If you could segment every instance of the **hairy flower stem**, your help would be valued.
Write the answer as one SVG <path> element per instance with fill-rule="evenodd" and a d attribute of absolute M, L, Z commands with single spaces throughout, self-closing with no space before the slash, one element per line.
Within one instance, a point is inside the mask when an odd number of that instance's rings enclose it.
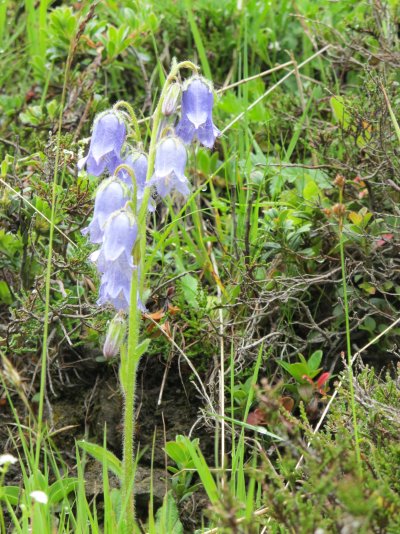
<path fill-rule="evenodd" d="M 130 296 L 129 330 L 128 331 L 128 349 L 125 353 L 125 358 L 121 359 L 121 379 L 124 396 L 124 427 L 123 450 L 123 468 L 122 491 L 122 502 L 125 507 L 125 520 L 126 532 L 130 533 L 134 531 L 135 515 L 135 508 L 134 495 L 132 490 L 135 471 L 134 448 L 135 422 L 135 399 L 136 377 L 139 360 L 137 356 L 137 349 L 139 338 L 140 315 L 137 303 L 138 281 L 138 270 L 135 269 L 132 276 Z"/>
<path fill-rule="evenodd" d="M 136 377 L 139 360 L 137 353 L 137 348 L 139 340 L 140 316 L 139 309 L 137 304 L 138 286 L 138 270 L 136 267 L 132 274 L 130 297 L 130 304 L 127 351 L 121 350 L 121 362 L 120 377 L 124 398 L 124 424 L 123 457 L 122 501 L 125 508 L 125 531 L 128 533 L 133 532 L 135 520 L 135 503 L 132 491 L 135 471 L 134 450 L 135 420 L 135 399 Z M 119 171 L 124 170 L 129 173 L 133 184 L 132 206 L 133 212 L 136 217 L 137 211 L 137 184 L 134 172 L 127 164 L 122 164 L 117 167 L 114 174 L 117 176 Z M 134 262 L 138 266 L 138 247 L 136 244 L 133 253 L 135 257 Z M 142 231 L 143 227 L 139 227 Z"/>
<path fill-rule="evenodd" d="M 133 188 L 132 201 L 131 203 L 133 212 L 137 217 L 137 189 L 138 191 L 136 178 L 134 172 L 131 167 L 125 164 L 120 164 L 116 169 L 113 176 L 117 176 L 120 171 L 124 170 L 130 175 L 132 182 Z"/>
<path fill-rule="evenodd" d="M 128 102 L 122 100 L 113 105 L 113 110 L 117 110 L 121 108 L 125 108 L 127 111 L 129 115 L 132 122 L 134 132 L 134 136 L 133 136 L 137 142 L 141 142 L 141 134 L 139 124 L 135 113 L 132 107 Z"/>
<path fill-rule="evenodd" d="M 140 356 L 137 349 L 139 340 L 140 328 L 140 312 L 138 306 L 138 290 L 141 299 L 143 290 L 145 274 L 144 270 L 145 266 L 146 223 L 147 209 L 150 193 L 150 188 L 146 187 L 137 219 L 139 230 L 139 240 L 134 248 L 134 264 L 139 267 L 133 271 L 130 295 L 128 342 L 126 351 L 121 350 L 121 361 L 120 378 L 125 400 L 124 409 L 123 469 L 122 490 L 122 502 L 125 507 L 124 530 L 130 534 L 135 530 L 135 508 L 133 486 L 135 466 L 134 453 L 135 418 L 135 397 L 136 377 Z M 162 105 L 169 86 L 173 81 L 181 68 L 188 68 L 197 71 L 197 67 L 193 63 L 186 61 L 172 66 L 171 72 L 167 78 L 154 114 L 154 119 L 148 159 L 148 170 L 145 182 L 149 181 L 154 171 L 155 154 L 159 127 L 162 119 Z M 134 127 L 139 139 L 137 119 L 131 107 L 124 102 L 118 102 L 114 108 L 123 106 L 128 109 L 133 121 Z M 136 184 L 131 170 L 122 164 L 117 170 L 124 168 L 133 177 L 134 189 Z"/>
<path fill-rule="evenodd" d="M 351 349 L 351 341 L 349 315 L 348 296 L 347 291 L 345 258 L 343 232 L 343 223 L 344 215 L 339 216 L 339 242 L 341 262 L 342 278 L 343 296 L 345 316 L 346 339 L 347 349 L 347 361 L 349 385 L 351 409 L 352 411 L 353 426 L 355 445 L 355 449 L 358 471 L 361 478 L 362 475 L 362 467 L 359 440 L 359 436 L 357 419 L 354 388 Z M 343 196 L 343 185 L 339 189 L 339 203 L 342 204 Z"/>

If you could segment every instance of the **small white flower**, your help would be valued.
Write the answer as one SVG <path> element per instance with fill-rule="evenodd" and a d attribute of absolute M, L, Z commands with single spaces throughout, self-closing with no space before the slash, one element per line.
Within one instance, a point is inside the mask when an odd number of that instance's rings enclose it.
<path fill-rule="evenodd" d="M 2 466 L 6 464 L 14 464 L 19 461 L 18 460 L 17 458 L 10 454 L 6 454 L 0 455 L 0 466 Z"/>
<path fill-rule="evenodd" d="M 32 491 L 30 494 L 30 497 L 37 502 L 43 504 L 47 504 L 48 502 L 48 496 L 43 491 L 37 490 L 36 491 Z"/>
<path fill-rule="evenodd" d="M 281 49 L 280 43 L 277 41 L 273 41 L 275 42 L 271 42 L 268 46 L 268 49 L 271 50 L 280 51 Z"/>

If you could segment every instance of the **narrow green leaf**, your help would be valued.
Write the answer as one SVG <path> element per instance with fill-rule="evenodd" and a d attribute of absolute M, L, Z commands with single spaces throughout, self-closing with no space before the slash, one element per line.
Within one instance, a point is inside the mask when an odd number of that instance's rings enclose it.
<path fill-rule="evenodd" d="M 346 110 L 345 101 L 342 96 L 335 96 L 330 99 L 330 101 L 334 116 L 338 122 L 339 122 L 343 129 L 347 130 L 351 122 L 351 115 Z"/>
<path fill-rule="evenodd" d="M 70 493 L 78 486 L 78 478 L 63 478 L 58 480 L 51 485 L 48 492 L 49 502 L 52 504 L 57 504 Z"/>
<path fill-rule="evenodd" d="M 111 452 L 107 450 L 103 447 L 99 445 L 87 442 L 82 440 L 77 443 L 80 448 L 81 448 L 93 457 L 102 463 L 105 461 L 109 469 L 121 479 L 122 479 L 122 462 Z"/>
<path fill-rule="evenodd" d="M 187 11 L 187 14 L 191 30 L 196 46 L 199 56 L 203 72 L 206 77 L 210 80 L 212 80 L 212 76 L 206 53 L 201 36 L 200 32 L 197 25 L 192 9 L 192 5 L 191 0 L 186 0 L 185 3 Z"/>
<path fill-rule="evenodd" d="M 284 441 L 284 439 L 277 435 L 268 431 L 265 427 L 256 425 L 252 425 L 239 420 L 234 419 L 226 416 L 222 417 L 223 416 L 215 416 L 217 417 L 233 423 L 244 428 L 249 430 L 254 431 L 260 434 L 265 435 L 275 440 L 280 441 Z"/>
<path fill-rule="evenodd" d="M 5 487 L 0 487 L 0 500 L 7 500 L 12 506 L 16 506 L 19 502 L 19 498 L 20 488 L 19 486 L 3 486 Z"/>
<path fill-rule="evenodd" d="M 190 454 L 196 469 L 201 480 L 204 488 L 212 504 L 216 504 L 219 500 L 219 492 L 212 474 L 198 446 L 196 446 L 186 437 L 184 441 L 187 449 Z"/>
<path fill-rule="evenodd" d="M 137 345 L 136 349 L 135 354 L 138 359 L 145 353 L 147 352 L 149 346 L 151 341 L 150 338 L 147 338 Z"/>

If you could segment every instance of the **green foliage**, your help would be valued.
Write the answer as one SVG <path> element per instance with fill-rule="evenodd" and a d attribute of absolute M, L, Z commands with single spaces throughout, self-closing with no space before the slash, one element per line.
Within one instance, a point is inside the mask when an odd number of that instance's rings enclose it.
<path fill-rule="evenodd" d="M 102 464 L 104 465 L 114 473 L 122 480 L 122 464 L 120 460 L 110 451 L 99 445 L 93 443 L 89 443 L 84 441 L 81 441 L 77 443 L 79 446 L 81 448 L 92 456 Z"/>
<path fill-rule="evenodd" d="M 167 492 L 164 498 L 163 504 L 157 512 L 156 517 L 156 521 L 155 525 L 156 531 L 162 534 L 183 534 L 184 530 L 181 522 L 179 516 L 179 512 L 172 494 L 172 492 Z"/>
<path fill-rule="evenodd" d="M 71 440 L 79 434 L 79 448 L 102 464 L 103 494 L 96 503 L 85 494 L 85 464 L 79 453 L 72 458 L 69 444 L 57 455 L 46 440 L 40 467 L 31 455 L 36 441 L 30 411 L 35 415 L 45 310 L 45 273 L 49 244 L 58 115 L 63 110 L 63 127 L 59 145 L 49 306 L 48 379 L 47 401 L 50 414 L 54 398 L 66 396 L 76 376 L 98 378 L 100 388 L 109 364 L 94 366 L 110 312 L 95 307 L 99 279 L 87 259 L 92 249 L 80 234 L 90 216 L 97 179 L 76 172 L 76 162 L 88 144 L 76 141 L 89 136 L 93 116 L 125 97 L 144 118 L 151 116 L 156 102 L 148 100 L 156 79 L 165 77 L 172 55 L 195 60 L 215 81 L 216 123 L 222 130 L 242 112 L 244 117 L 224 132 L 213 153 L 200 148 L 190 158 L 188 173 L 193 193 L 184 207 L 178 198 L 168 206 L 160 203 L 151 220 L 146 250 L 150 280 L 147 290 L 149 313 L 164 314 L 159 323 L 195 366 L 217 410 L 222 330 L 227 400 L 224 415 L 215 418 L 215 460 L 204 438 L 178 436 L 164 445 L 170 461 L 168 488 L 153 524 L 154 532 L 186 530 L 190 496 L 209 512 L 198 511 L 188 529 L 218 526 L 219 531 L 278 532 L 399 532 L 400 523 L 398 371 L 395 366 L 400 328 L 397 324 L 400 293 L 398 266 L 399 228 L 399 160 L 398 35 L 399 7 L 394 0 L 385 3 L 248 0 L 140 2 L 133 0 L 99 2 L 87 21 L 91 2 L 0 1 L 0 141 L 0 344 L 18 374 L 2 371 L 11 400 L 24 393 L 27 403 L 17 406 L 19 420 L 10 425 L 2 403 L 2 428 L 15 432 L 22 465 L 9 470 L 0 488 L 8 529 L 28 531 L 33 520 L 41 532 L 118 532 L 123 503 L 119 489 L 109 487 L 113 474 L 122 475 L 119 457 L 94 442 L 91 412 L 95 397 L 81 395 L 88 409 L 85 443 L 80 428 L 68 430 Z M 322 428 L 315 435 L 313 429 L 338 381 L 331 380 L 328 396 L 321 395 L 304 376 L 316 382 L 321 371 L 341 372 L 347 314 L 350 323 L 352 347 L 357 350 L 371 343 L 360 355 L 377 370 L 364 369 L 355 379 L 362 458 L 362 477 L 357 469 L 346 378 Z M 182 372 L 183 381 L 192 379 L 168 337 L 160 336 L 139 350 L 168 365 L 168 374 Z M 288 50 L 300 64 L 327 43 L 334 46 L 277 87 L 273 87 L 289 70 L 281 70 L 224 91 L 224 87 L 288 61 Z M 344 311 L 338 235 L 341 223 L 345 256 L 349 309 Z M 34 505 L 28 494 L 37 489 L 47 492 L 50 503 L 45 509 Z M 338 172 L 344 176 L 343 220 L 336 215 L 340 191 L 334 180 Z M 65 65 L 72 44 L 74 53 L 66 83 L 66 102 L 61 104 Z M 220 459 L 221 421 L 225 422 L 225 463 Z M 287 391 L 295 398 L 292 413 L 283 410 Z M 256 409 L 262 422 L 250 425 L 246 417 Z M 79 28 L 83 32 L 78 43 L 74 39 Z M 149 319 L 143 319 L 143 329 L 149 329 Z M 146 136 L 148 121 L 140 125 Z M 188 394 L 190 403 L 202 403 Z M 0 400 L 7 398 L 3 385 Z M 195 421 L 187 421 L 187 433 Z M 386 365 L 391 375 L 381 374 Z"/>
<path fill-rule="evenodd" d="M 167 455 L 173 460 L 177 467 L 169 466 L 168 469 L 173 475 L 171 481 L 173 492 L 179 502 L 190 497 L 199 487 L 199 484 L 193 484 L 192 481 L 194 473 L 195 464 L 189 451 L 185 444 L 186 437 L 178 435 L 173 442 L 167 442 L 164 449 Z M 199 445 L 199 439 L 194 439 L 193 443 L 195 447 Z"/>
<path fill-rule="evenodd" d="M 304 384 L 307 382 L 304 377 L 308 377 L 312 379 L 320 373 L 321 369 L 319 366 L 321 362 L 323 354 L 321 350 L 316 350 L 307 361 L 302 354 L 299 354 L 300 362 L 291 364 L 281 360 L 276 361 L 300 384 Z"/>

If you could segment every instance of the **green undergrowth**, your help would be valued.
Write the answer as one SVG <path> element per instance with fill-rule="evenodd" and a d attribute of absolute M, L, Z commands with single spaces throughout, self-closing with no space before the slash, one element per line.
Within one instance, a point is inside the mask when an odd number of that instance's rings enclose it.
<path fill-rule="evenodd" d="M 145 290 L 149 312 L 142 320 L 142 328 L 152 340 L 146 357 L 197 388 L 188 402 L 197 405 L 210 440 L 198 438 L 195 420 L 188 421 L 183 435 L 164 443 L 166 463 L 164 505 L 151 492 L 141 521 L 144 532 L 204 532 L 215 527 L 220 532 L 399 532 L 399 387 L 398 368 L 400 276 L 398 267 L 400 178 L 398 125 L 400 106 L 398 93 L 399 15 L 397 2 L 234 1 L 122 2 L 17 2 L 6 0 L 0 3 L 0 340 L 2 364 L 0 451 L 19 457 L 19 463 L 0 468 L 2 522 L 12 532 L 48 532 L 117 532 L 122 502 L 112 478 L 119 465 L 119 449 L 104 459 L 102 451 L 82 444 L 71 450 L 52 439 L 64 432 L 51 417 L 52 405 L 80 380 L 90 390 L 104 375 L 115 373 L 119 363 L 105 361 L 101 348 L 112 310 L 96 307 L 99 279 L 88 257 L 92 249 L 81 233 L 91 215 L 98 179 L 76 169 L 77 159 L 86 151 L 93 117 L 122 98 L 135 106 L 145 136 L 157 93 L 173 58 L 194 60 L 214 82 L 217 95 L 213 120 L 223 132 L 213 153 L 199 148 L 189 155 L 188 174 L 192 189 L 187 203 L 177 196 L 170 204 L 159 202 L 150 218 L 146 255 L 149 283 Z M 35 460 L 36 426 L 46 298 L 46 270 L 52 216 L 54 221 L 48 313 L 46 416 L 40 465 Z M 85 494 L 87 455 L 100 459 L 103 485 L 96 498 Z M 91 428 L 91 398 L 88 394 L 85 430 L 71 428 L 71 439 L 91 441 L 103 431 Z M 353 404 L 347 365 L 347 332 L 355 359 Z M 221 349 L 224 357 L 225 411 L 218 417 Z M 296 63 L 247 82 L 248 78 L 291 60 Z M 38 489 L 50 497 L 44 507 L 28 496 Z M 354 425 L 360 434 L 361 474 L 354 445 Z M 295 71 L 295 67 L 329 44 L 325 52 Z M 60 109 L 63 83 L 67 83 L 65 106 Z M 52 215 L 53 176 L 57 201 Z M 60 110 L 62 114 L 62 135 L 57 136 Z M 68 52 L 73 57 L 65 75 Z M 284 83 L 275 85 L 294 68 Z"/>

